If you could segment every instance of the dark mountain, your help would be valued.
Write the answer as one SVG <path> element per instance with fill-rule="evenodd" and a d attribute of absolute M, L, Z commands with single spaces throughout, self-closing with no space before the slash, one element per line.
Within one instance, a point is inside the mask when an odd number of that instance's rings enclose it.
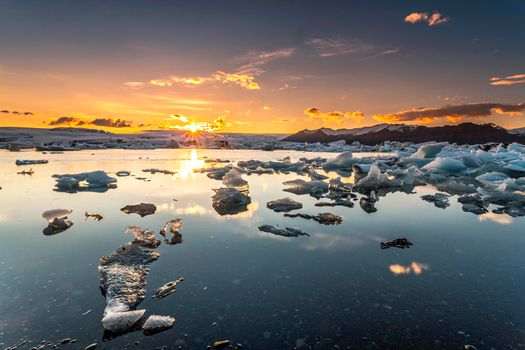
<path fill-rule="evenodd" d="M 398 124 L 380 124 L 370 127 L 354 129 L 346 129 L 334 130 L 330 129 L 304 130 L 283 139 L 283 141 L 292 142 L 300 142 L 313 143 L 318 142 L 325 143 L 343 140 L 349 143 L 356 141 L 366 145 L 375 145 L 387 141 L 411 142 L 418 143 L 430 141 L 455 143 L 460 144 L 480 144 L 492 142 L 502 142 L 506 143 L 517 142 L 525 144 L 525 135 L 522 134 L 510 133 L 505 129 L 493 124 L 462 123 L 458 125 L 452 125 L 437 127 L 418 126 Z"/>

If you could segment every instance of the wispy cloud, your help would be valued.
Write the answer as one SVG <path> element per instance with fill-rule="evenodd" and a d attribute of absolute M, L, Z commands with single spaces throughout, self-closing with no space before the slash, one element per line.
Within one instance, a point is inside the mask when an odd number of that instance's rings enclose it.
<path fill-rule="evenodd" d="M 504 78 L 496 77 L 492 77 L 490 80 L 490 85 L 499 86 L 505 86 L 512 85 L 521 84 L 525 83 L 525 74 L 516 74 L 514 75 L 508 76 Z"/>
<path fill-rule="evenodd" d="M 367 58 L 392 54 L 399 52 L 399 49 L 395 48 L 388 49 L 375 46 L 357 39 L 350 40 L 339 38 L 315 38 L 306 41 L 306 43 L 317 51 L 320 57 L 331 57 L 353 55 L 369 55 Z"/>
<path fill-rule="evenodd" d="M 413 12 L 405 17 L 404 21 L 408 23 L 412 23 L 413 24 L 419 22 L 423 22 L 427 23 L 429 27 L 436 25 L 445 23 L 449 21 L 449 17 L 443 17 L 441 13 L 437 12 L 430 14 L 423 12 Z"/>
<path fill-rule="evenodd" d="M 343 112 L 337 111 L 327 112 L 323 112 L 318 108 L 312 107 L 305 110 L 303 113 L 313 119 L 319 119 L 325 122 L 334 122 L 340 124 L 347 120 L 351 120 L 358 123 L 362 121 L 364 117 L 364 113 L 359 111 L 351 112 Z"/>
<path fill-rule="evenodd" d="M 239 69 L 240 72 L 249 72 L 255 69 L 259 71 L 261 66 L 265 65 L 270 62 L 280 59 L 292 57 L 295 53 L 295 48 L 284 48 L 280 49 L 271 51 L 250 51 L 246 54 L 238 58 L 239 61 L 243 61 L 245 62 Z"/>
<path fill-rule="evenodd" d="M 382 114 L 374 115 L 374 119 L 384 122 L 393 123 L 406 121 L 420 123 L 430 123 L 439 119 L 445 119 L 451 122 L 458 122 L 466 118 L 487 117 L 496 114 L 512 116 L 521 115 L 525 108 L 525 103 L 512 104 L 490 103 L 477 103 L 475 104 L 467 104 L 451 106 L 446 106 L 438 108 L 423 108 L 415 109 L 389 114 Z"/>

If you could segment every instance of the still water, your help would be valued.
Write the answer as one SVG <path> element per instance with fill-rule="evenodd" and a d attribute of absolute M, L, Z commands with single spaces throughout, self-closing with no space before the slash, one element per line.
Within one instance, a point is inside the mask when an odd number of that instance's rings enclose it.
<path fill-rule="evenodd" d="M 81 349 L 95 341 L 100 349 L 138 348 L 204 349 L 218 339 L 227 339 L 248 349 L 407 349 L 469 349 L 468 344 L 480 349 L 522 349 L 525 345 L 525 219 L 493 214 L 478 216 L 462 211 L 455 197 L 450 199 L 451 206 L 443 210 L 421 200 L 419 196 L 437 192 L 429 186 L 416 188 L 416 193 L 390 193 L 376 204 L 377 212 L 368 214 L 359 207 L 315 208 L 315 199 L 307 195 L 299 196 L 283 191 L 283 181 L 301 178 L 295 174 L 243 176 L 249 183 L 252 202 L 247 211 L 234 216 L 219 216 L 211 205 L 212 189 L 221 187 L 222 183 L 192 170 L 205 166 L 204 158 L 276 160 L 288 156 L 295 160 L 301 157 L 332 157 L 336 155 L 318 153 L 202 150 L 172 150 L 136 151 L 112 150 L 52 154 L 0 152 L 0 348 L 7 348 L 25 340 L 32 341 L 17 348 L 28 349 L 44 340 L 57 341 L 66 337 L 78 339 L 76 343 L 60 346 L 66 349 Z M 122 233 L 129 224 L 158 231 L 169 219 L 183 218 L 183 244 L 159 246 L 160 258 L 151 265 L 145 300 L 139 305 L 149 314 L 170 315 L 177 318 L 173 329 L 148 337 L 141 332 L 129 333 L 113 339 L 104 339 L 101 321 L 106 299 L 100 293 L 97 266 L 100 256 L 108 255 L 133 237 Z M 54 191 L 53 174 L 75 173 L 105 169 L 111 175 L 123 169 L 152 181 L 146 182 L 131 176 L 118 178 L 117 188 L 103 193 L 88 192 L 68 193 Z M 341 226 L 323 226 L 314 221 L 287 217 L 266 208 L 266 202 L 288 196 L 303 203 L 302 213 L 330 212 L 344 217 Z M 71 209 L 72 228 L 51 237 L 41 233 L 47 223 L 41 216 L 43 211 L 57 208 Z M 258 231 L 261 224 L 297 227 L 312 235 L 286 238 Z M 141 202 L 154 203 L 158 212 L 146 217 L 121 212 L 120 207 Z M 175 294 L 160 300 L 150 299 L 155 289 L 180 277 L 184 277 Z M 21 175 L 16 172 L 31 166 L 16 167 L 15 159 L 49 159 L 49 164 L 33 165 L 34 175 Z M 415 244 L 409 249 L 380 249 L 379 242 L 405 237 Z M 145 168 L 167 169 L 178 172 L 174 175 L 142 173 Z M 84 219 L 84 211 L 103 215 L 104 219 L 98 222 Z"/>

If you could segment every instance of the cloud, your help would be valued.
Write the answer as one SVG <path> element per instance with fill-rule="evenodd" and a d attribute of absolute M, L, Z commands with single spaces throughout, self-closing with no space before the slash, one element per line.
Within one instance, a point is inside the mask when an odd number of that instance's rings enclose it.
<path fill-rule="evenodd" d="M 323 112 L 318 108 L 312 107 L 305 110 L 304 114 L 314 119 L 320 119 L 325 122 L 335 122 L 339 124 L 347 120 L 351 120 L 358 123 L 362 121 L 364 117 L 364 113 L 359 111 L 351 112 L 343 112 L 337 111 L 327 112 Z"/>
<path fill-rule="evenodd" d="M 213 76 L 214 79 L 221 82 L 225 84 L 236 84 L 248 90 L 259 90 L 260 86 L 255 80 L 255 76 L 247 74 L 231 73 L 226 73 L 221 71 L 217 71 Z"/>
<path fill-rule="evenodd" d="M 172 75 L 166 78 L 153 79 L 148 82 L 151 85 L 161 87 L 170 87 L 176 85 L 187 87 L 196 87 L 219 82 L 220 83 L 230 85 L 237 85 L 248 90 L 260 90 L 260 85 L 255 81 L 256 77 L 265 73 L 265 70 L 261 67 L 271 62 L 280 59 L 287 58 L 293 56 L 295 52 L 295 48 L 284 48 L 272 51 L 250 51 L 246 54 L 237 58 L 241 66 L 233 72 L 226 72 L 222 70 L 218 70 L 208 75 L 186 76 Z M 129 82 L 125 84 L 131 87 L 137 86 L 142 82 Z"/>
<path fill-rule="evenodd" d="M 65 117 L 60 117 L 56 119 L 49 122 L 48 124 L 53 126 L 60 125 L 77 125 L 82 121 L 78 118 L 74 117 L 64 116 Z"/>
<path fill-rule="evenodd" d="M 143 87 L 144 87 L 145 84 L 143 82 L 135 81 L 129 81 L 131 82 L 126 82 L 122 84 L 133 89 L 139 89 Z"/>
<path fill-rule="evenodd" d="M 475 103 L 477 104 L 449 105 L 438 108 L 425 108 L 415 109 L 389 114 L 382 114 L 374 115 L 374 119 L 380 121 L 389 123 L 410 121 L 418 123 L 430 123 L 438 119 L 446 119 L 450 121 L 457 122 L 465 118 L 488 117 L 494 113 L 502 115 L 517 116 L 521 114 L 525 109 L 525 103 L 512 104 L 490 103 Z"/>
<path fill-rule="evenodd" d="M 0 113 L 9 114 L 19 115 L 30 116 L 34 115 L 34 113 L 30 112 L 26 112 L 12 111 L 5 109 L 1 110 L 0 109 Z"/>
<path fill-rule="evenodd" d="M 413 12 L 406 16 L 404 20 L 405 22 L 413 24 L 419 22 L 426 22 L 430 27 L 436 25 L 445 23 L 449 21 L 449 17 L 443 17 L 441 13 L 435 12 L 430 15 L 425 12 Z"/>
<path fill-rule="evenodd" d="M 508 76 L 504 78 L 494 77 L 493 76 L 490 80 L 490 85 L 497 86 L 505 86 L 512 85 L 521 84 L 525 83 L 525 74 L 516 74 L 514 75 Z"/>
<path fill-rule="evenodd" d="M 315 38 L 310 40 L 306 41 L 306 44 L 316 49 L 321 57 L 325 57 L 342 56 L 349 55 L 357 53 L 366 52 L 370 51 L 375 48 L 374 46 L 364 43 L 358 40 L 354 40 L 350 41 L 343 39 L 331 39 Z"/>
<path fill-rule="evenodd" d="M 227 121 L 225 116 L 220 116 L 211 122 L 196 121 L 192 118 L 183 115 L 177 114 L 173 114 L 168 117 L 169 124 L 165 127 L 169 129 L 187 130 L 194 131 L 202 131 L 211 132 L 220 130 L 229 127 L 233 125 L 231 122 Z"/>
<path fill-rule="evenodd" d="M 76 126 L 91 125 L 107 127 L 113 127 L 118 128 L 131 127 L 131 123 L 132 122 L 120 119 L 104 118 L 97 118 L 91 121 L 86 121 L 76 117 L 64 116 L 51 121 L 47 124 L 54 126 L 61 125 Z"/>
<path fill-rule="evenodd" d="M 389 270 L 395 275 L 407 275 L 411 273 L 413 273 L 417 276 L 421 275 L 424 271 L 429 269 L 430 267 L 426 264 L 420 263 L 413 261 L 409 266 L 405 266 L 398 264 L 393 264 L 389 266 Z"/>
<path fill-rule="evenodd" d="M 279 59 L 288 58 L 293 56 L 295 52 L 295 48 L 285 48 L 272 51 L 250 51 L 245 55 L 238 57 L 240 61 L 248 61 L 238 69 L 242 72 L 250 71 L 258 68 L 268 63 Z"/>
<path fill-rule="evenodd" d="M 120 119 L 104 118 L 97 118 L 90 122 L 88 123 L 92 125 L 107 127 L 122 128 L 132 127 L 131 126 L 131 121 L 124 120 Z"/>

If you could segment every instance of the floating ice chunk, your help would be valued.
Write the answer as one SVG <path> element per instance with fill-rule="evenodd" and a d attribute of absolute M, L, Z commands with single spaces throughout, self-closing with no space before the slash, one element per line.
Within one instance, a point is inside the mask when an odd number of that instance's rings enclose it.
<path fill-rule="evenodd" d="M 525 153 L 525 146 L 515 142 L 513 143 L 512 143 L 507 146 L 507 150 L 509 151 L 521 153 Z"/>
<path fill-rule="evenodd" d="M 216 211 L 220 215 L 231 215 L 240 213 L 247 210 L 247 206 L 251 203 L 251 198 L 245 194 L 236 189 L 232 187 L 225 187 L 227 188 L 212 189 L 215 193 L 212 199 L 212 205 Z"/>
<path fill-rule="evenodd" d="M 74 174 L 52 175 L 56 180 L 56 187 L 62 190 L 91 189 L 96 188 L 107 188 L 114 187 L 117 181 L 115 178 L 108 176 L 105 171 L 92 171 L 94 172 L 89 172 Z M 85 182 L 87 184 L 85 186 L 81 186 L 81 182 Z"/>
<path fill-rule="evenodd" d="M 53 210 L 48 210 L 43 213 L 42 217 L 48 221 L 48 225 L 43 231 L 43 235 L 53 235 L 64 231 L 71 227 L 74 224 L 68 219 L 67 215 L 70 214 L 73 210 L 63 209 L 51 209 Z"/>
<path fill-rule="evenodd" d="M 300 209 L 304 206 L 301 203 L 294 200 L 288 197 L 284 197 L 286 198 L 283 198 L 271 201 L 266 204 L 267 208 L 274 210 L 276 212 L 288 212 L 292 210 L 299 209 Z"/>
<path fill-rule="evenodd" d="M 281 236 L 288 237 L 308 236 L 310 235 L 296 228 L 278 228 L 271 225 L 262 225 L 258 227 L 260 231 L 270 233 Z"/>
<path fill-rule="evenodd" d="M 233 168 L 227 172 L 223 177 L 222 180 L 223 180 L 223 184 L 227 187 L 232 187 L 237 189 L 242 192 L 247 192 L 249 187 L 248 186 L 248 182 L 242 178 L 241 173 L 241 172 L 236 169 Z"/>
<path fill-rule="evenodd" d="M 149 215 L 154 214 L 156 210 L 156 206 L 154 204 L 148 203 L 139 203 L 141 204 L 133 205 L 128 205 L 120 209 L 122 211 L 128 214 L 133 213 L 140 215 L 142 217 Z"/>
<path fill-rule="evenodd" d="M 149 273 L 151 263 L 158 259 L 159 254 L 155 250 L 160 243 L 155 237 L 155 233 L 150 230 L 144 230 L 136 226 L 129 226 L 125 232 L 134 234 L 135 239 L 121 246 L 109 256 L 102 256 L 99 262 L 98 269 L 100 276 L 100 288 L 106 299 L 106 306 L 102 322 L 105 329 L 117 333 L 124 332 L 133 326 L 142 316 L 145 310 L 130 311 L 144 299 L 146 280 Z"/>
<path fill-rule="evenodd" d="M 398 187 L 403 184 L 401 180 L 397 179 L 393 176 L 386 173 L 381 173 L 380 169 L 375 162 L 371 167 L 366 177 L 365 177 L 360 180 L 354 185 L 354 189 L 367 191 L 376 189 L 394 187 Z"/>
<path fill-rule="evenodd" d="M 102 319 L 102 323 L 105 330 L 115 333 L 122 333 L 128 330 L 140 320 L 144 314 L 146 310 L 119 311 L 107 313 Z"/>
<path fill-rule="evenodd" d="M 156 333 L 172 328 L 176 318 L 169 316 L 151 315 L 145 322 L 142 327 L 145 334 L 148 335 Z"/>
<path fill-rule="evenodd" d="M 441 152 L 441 150 L 449 143 L 428 143 L 430 144 L 425 144 L 420 146 L 417 151 L 410 156 L 410 158 L 435 158 L 437 154 Z"/>
<path fill-rule="evenodd" d="M 316 180 L 312 181 L 306 181 L 301 179 L 292 180 L 283 182 L 284 185 L 289 187 L 283 190 L 288 192 L 300 195 L 306 194 L 310 194 L 314 196 L 319 196 L 323 193 L 328 191 L 329 186 L 326 182 Z"/>
<path fill-rule="evenodd" d="M 444 209 L 450 205 L 449 202 L 449 195 L 441 193 L 437 193 L 434 195 L 425 195 L 421 196 L 422 199 L 428 202 L 433 203 L 436 207 Z"/>
<path fill-rule="evenodd" d="M 25 165 L 46 164 L 48 163 L 48 160 L 16 160 L 15 164 L 18 166 Z"/>
<path fill-rule="evenodd" d="M 462 210 L 466 212 L 470 212 L 478 215 L 483 214 L 488 212 L 487 207 L 486 209 L 486 204 L 479 194 L 475 194 L 469 195 L 462 196 L 458 198 L 458 202 L 463 203 Z"/>
<path fill-rule="evenodd" d="M 154 168 L 150 168 L 148 169 L 144 169 L 141 171 L 153 174 L 159 173 L 169 175 L 174 175 L 176 172 L 168 170 Z"/>
<path fill-rule="evenodd" d="M 377 211 L 377 208 L 375 208 L 375 204 L 377 201 L 377 199 L 371 196 L 369 197 L 364 197 L 360 198 L 359 202 L 360 206 L 364 211 L 368 213 L 372 213 Z"/>
<path fill-rule="evenodd" d="M 373 164 L 353 164 L 352 169 L 355 173 L 359 173 L 366 174 L 368 173 L 372 165 Z"/>
<path fill-rule="evenodd" d="M 157 289 L 152 297 L 154 299 L 161 299 L 167 296 L 176 292 L 176 286 L 182 282 L 185 279 L 181 278 L 174 281 L 171 281 L 162 286 L 158 289 Z"/>
<path fill-rule="evenodd" d="M 299 217 L 310 220 L 313 220 L 321 224 L 328 225 L 333 225 L 342 223 L 343 219 L 342 217 L 331 213 L 326 212 L 328 213 L 320 213 L 316 215 L 312 215 L 299 213 L 295 214 L 291 214 L 287 213 L 283 215 L 286 217 L 290 217 L 292 218 Z"/>
<path fill-rule="evenodd" d="M 448 173 L 459 173 L 467 169 L 464 163 L 460 160 L 450 158 L 438 157 L 437 158 L 422 168 L 428 171 L 440 171 Z"/>
<path fill-rule="evenodd" d="M 182 219 L 178 218 L 173 220 L 168 221 L 161 230 L 160 233 L 165 239 L 164 241 L 166 244 L 173 245 L 182 243 L 182 236 L 179 231 L 182 226 Z"/>
<path fill-rule="evenodd" d="M 336 157 L 327 161 L 323 166 L 324 171 L 330 171 L 341 170 L 349 172 L 352 170 L 352 166 L 357 163 L 363 164 L 372 162 L 371 160 L 365 159 L 354 158 L 352 152 L 343 152 Z"/>
<path fill-rule="evenodd" d="M 343 206 L 351 208 L 355 206 L 353 201 L 349 199 L 338 198 L 336 199 L 335 199 L 331 202 L 318 202 L 314 204 L 315 206 L 320 207 L 328 207 Z"/>
<path fill-rule="evenodd" d="M 466 183 L 453 178 L 437 184 L 436 187 L 438 190 L 453 194 L 462 194 L 475 193 L 478 188 L 471 183 Z"/>
<path fill-rule="evenodd" d="M 380 248 L 383 249 L 387 249 L 393 247 L 399 248 L 401 249 L 410 248 L 413 244 L 405 238 L 399 238 L 389 242 L 381 242 L 380 244 Z"/>
<path fill-rule="evenodd" d="M 520 159 L 518 160 L 514 160 L 509 162 L 504 168 L 512 172 L 523 173 L 525 173 L 525 160 Z"/>
<path fill-rule="evenodd" d="M 310 168 L 308 171 L 308 175 L 312 180 L 316 180 L 320 181 L 323 180 L 328 179 L 328 176 L 321 174 L 320 174 L 313 169 Z"/>

